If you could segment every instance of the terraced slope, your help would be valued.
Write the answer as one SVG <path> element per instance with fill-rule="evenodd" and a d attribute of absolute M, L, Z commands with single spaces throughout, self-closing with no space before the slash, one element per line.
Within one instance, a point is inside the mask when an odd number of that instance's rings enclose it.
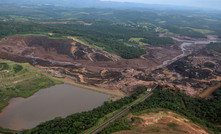
<path fill-rule="evenodd" d="M 205 48 L 212 41 L 208 36 L 208 39 L 199 39 L 191 38 L 185 39 L 185 37 L 177 36 L 172 36 L 176 43 L 171 47 L 167 48 L 163 47 L 145 46 L 146 53 L 139 58 L 133 59 L 124 59 L 114 54 L 107 53 L 100 48 L 95 48 L 84 42 L 76 40 L 76 38 L 62 39 L 51 39 L 41 36 L 12 36 L 0 40 L 0 58 L 1 58 L 23 63 L 27 62 L 39 68 L 44 69 L 54 75 L 68 79 L 81 84 L 103 88 L 118 92 L 122 92 L 129 94 L 137 89 L 137 87 L 148 86 L 152 85 L 157 82 L 159 84 L 166 87 L 166 88 L 184 90 L 188 95 L 197 96 L 204 90 L 212 85 L 212 86 L 221 80 L 220 72 L 220 55 L 217 54 Z M 185 42 L 192 42 L 184 46 Z"/>

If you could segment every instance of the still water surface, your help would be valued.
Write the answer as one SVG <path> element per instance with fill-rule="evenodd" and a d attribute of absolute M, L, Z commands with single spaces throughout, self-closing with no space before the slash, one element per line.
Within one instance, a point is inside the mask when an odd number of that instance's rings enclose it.
<path fill-rule="evenodd" d="M 65 117 L 74 113 L 90 110 L 97 107 L 101 105 L 111 97 L 111 96 L 104 94 L 81 88 L 69 85 L 64 84 L 62 85 L 58 85 L 45 89 L 39 91 L 32 96 L 26 99 L 22 98 L 16 98 L 12 99 L 7 107 L 3 111 L 0 115 L 0 126 L 16 130 L 29 129 L 34 127 L 40 123 L 49 120 L 53 119 L 58 116 Z"/>

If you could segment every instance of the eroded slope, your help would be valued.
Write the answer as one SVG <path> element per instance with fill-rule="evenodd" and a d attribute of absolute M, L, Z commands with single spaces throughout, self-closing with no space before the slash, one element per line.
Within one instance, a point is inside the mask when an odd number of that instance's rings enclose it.
<path fill-rule="evenodd" d="M 133 59 L 124 59 L 116 55 L 108 53 L 100 49 L 96 49 L 82 44 L 74 40 L 68 39 L 48 39 L 47 37 L 37 36 L 12 36 L 0 40 L 0 58 L 6 59 L 18 62 L 27 62 L 38 67 L 46 70 L 55 76 L 64 78 L 87 85 L 94 85 L 92 86 L 113 90 L 123 91 L 125 93 L 131 93 L 139 87 L 145 86 L 149 86 L 153 84 L 159 84 L 172 89 L 176 89 L 185 90 L 186 93 L 193 96 L 197 96 L 202 91 L 208 87 L 220 81 L 220 58 L 219 54 L 210 51 L 206 49 L 202 50 L 211 40 L 210 38 L 197 40 L 195 39 L 187 39 L 180 37 L 173 37 L 175 43 L 170 47 L 163 47 L 145 46 L 146 53 L 139 58 Z"/>

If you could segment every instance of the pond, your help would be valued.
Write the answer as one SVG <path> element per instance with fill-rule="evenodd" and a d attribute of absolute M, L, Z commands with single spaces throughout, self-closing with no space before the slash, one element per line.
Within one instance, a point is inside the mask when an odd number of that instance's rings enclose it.
<path fill-rule="evenodd" d="M 28 129 L 32 128 L 45 121 L 54 119 L 56 117 L 65 117 L 74 113 L 86 111 L 91 110 L 101 105 L 112 96 L 108 95 L 89 90 L 69 85 L 63 84 L 62 85 L 58 85 L 45 89 L 39 91 L 32 96 L 26 99 L 22 98 L 14 98 L 10 100 L 9 104 L 0 114 L 0 126 L 16 130 Z"/>

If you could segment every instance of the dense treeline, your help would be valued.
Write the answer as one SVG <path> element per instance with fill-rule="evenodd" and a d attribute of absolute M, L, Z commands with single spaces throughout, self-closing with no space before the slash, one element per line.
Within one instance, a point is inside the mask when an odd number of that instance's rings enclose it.
<path fill-rule="evenodd" d="M 151 37 L 157 36 L 157 35 L 153 29 L 150 30 L 142 27 L 138 27 L 134 26 L 129 27 L 122 25 L 113 24 L 113 22 L 102 20 L 104 21 L 89 21 L 93 24 L 91 26 L 87 26 L 80 24 L 71 25 L 71 24 L 66 25 L 62 25 L 62 28 L 65 29 L 73 29 L 77 32 L 79 33 L 83 33 L 84 35 L 88 35 L 96 37 L 114 39 L 122 39 L 125 41 L 126 41 L 132 37 L 148 37 L 153 36 Z"/>
<path fill-rule="evenodd" d="M 174 42 L 172 38 L 166 37 L 149 37 L 147 38 L 142 39 L 139 41 L 155 46 L 161 46 L 174 44 Z"/>
<path fill-rule="evenodd" d="M 3 16 L 2 20 L 6 19 L 7 20 L 14 20 L 18 19 L 18 20 L 41 21 L 62 21 L 67 20 L 76 21 L 76 18 L 80 20 L 88 20 L 88 22 L 95 20 L 106 20 L 114 22 L 118 22 L 136 24 L 151 23 L 158 26 L 162 26 L 171 25 L 185 27 L 192 27 L 200 29 L 208 29 L 216 31 L 220 31 L 221 24 L 220 21 L 220 13 L 208 13 L 204 11 L 188 10 L 184 11 L 182 10 L 176 11 L 176 14 L 172 13 L 171 14 L 171 10 L 163 10 L 165 11 L 159 10 L 157 11 L 152 9 L 148 11 L 126 10 L 107 9 L 85 8 L 77 8 L 61 7 L 50 5 L 38 5 L 30 7 L 11 5 L 2 5 L 0 9 L 1 15 Z M 20 17 L 13 17 L 18 16 Z M 188 15 L 191 14 L 191 16 Z"/>
<path fill-rule="evenodd" d="M 148 11 L 124 10 L 108 9 L 84 8 L 73 8 L 61 7 L 50 5 L 43 5 L 33 6 L 30 8 L 23 6 L 19 6 L 5 5 L 0 7 L 0 13 L 1 11 L 0 22 L 5 20 L 10 21 L 14 20 L 19 21 L 33 21 L 37 22 L 42 21 L 74 21 L 74 22 L 78 21 L 82 21 L 92 23 L 99 20 L 105 20 L 113 23 L 131 24 L 136 26 L 134 27 L 128 27 L 130 30 L 127 34 L 133 33 L 131 30 L 135 30 L 137 25 L 149 27 L 152 31 L 156 28 L 154 27 L 150 28 L 150 24 L 154 26 L 159 26 L 167 29 L 171 32 L 173 32 L 177 34 L 190 36 L 195 37 L 203 37 L 202 33 L 197 31 L 192 30 L 191 28 L 211 30 L 218 34 L 221 32 L 221 26 L 220 19 L 218 19 L 220 15 L 219 13 L 215 14 L 216 13 L 208 13 L 201 11 L 179 11 L 178 14 L 170 14 L 171 10 L 160 11 L 156 11 L 157 13 L 152 12 Z M 100 23 L 100 30 L 111 31 L 112 29 L 107 28 L 102 26 L 102 23 Z M 113 30 L 118 31 L 120 32 L 115 35 L 121 35 L 121 27 L 113 27 Z M 94 30 L 95 34 L 98 29 Z M 188 14 L 191 14 L 191 18 Z M 96 28 L 96 25 L 92 26 Z M 142 34 L 137 33 L 141 36 Z M 141 29 L 143 27 L 138 27 Z M 103 25 L 105 26 L 105 22 Z M 78 26 L 82 27 L 81 25 Z"/>
<path fill-rule="evenodd" d="M 131 46 L 125 45 L 123 42 L 123 41 L 111 39 L 103 38 L 104 39 L 97 37 L 98 38 L 90 37 L 88 38 L 84 37 L 85 40 L 91 44 L 93 44 L 102 48 L 104 48 L 105 51 L 112 53 L 114 53 L 126 59 L 137 58 L 146 53 L 146 50 L 142 48 Z"/>
<path fill-rule="evenodd" d="M 211 49 L 209 50 L 215 51 L 221 53 L 221 43 L 211 43 L 208 45 L 208 49 Z"/>
<path fill-rule="evenodd" d="M 106 26 L 106 30 L 104 25 L 102 29 L 102 27 L 100 28 L 97 23 L 96 26 L 91 28 L 86 28 L 89 26 L 82 26 L 77 24 L 63 25 L 43 25 L 35 23 L 31 23 L 25 22 L 27 23 L 9 22 L 0 22 L 0 27 L 1 29 L 0 34 L 0 38 L 2 38 L 10 35 L 21 34 L 38 34 L 47 35 L 47 33 L 54 33 L 53 37 L 74 36 L 80 36 L 82 37 L 91 44 L 96 45 L 102 48 L 106 51 L 117 54 L 123 58 L 129 59 L 132 58 L 137 58 L 139 57 L 146 52 L 143 48 L 129 46 L 123 43 L 123 40 L 127 40 L 131 36 L 135 34 L 140 35 L 139 33 L 143 34 L 143 36 L 145 32 L 139 32 L 139 30 L 132 29 L 128 29 L 124 28 L 121 26 L 118 28 L 115 28 L 115 26 L 111 26 L 107 21 Z M 121 34 L 117 34 L 120 28 Z M 149 32 L 146 31 L 146 34 L 149 35 Z M 105 30 L 101 30 L 104 28 Z"/>
<path fill-rule="evenodd" d="M 221 130 L 214 125 L 218 124 L 217 125 L 221 123 L 221 117 L 220 119 L 221 111 L 221 102 L 220 104 L 221 96 L 221 88 L 219 88 L 213 94 L 214 97 L 208 100 L 196 98 L 191 98 L 182 93 L 176 93 L 172 91 L 163 91 L 158 89 L 154 91 L 154 94 L 143 102 L 137 105 L 132 107 L 131 111 L 133 114 L 137 114 L 142 113 L 146 110 L 148 112 L 153 110 L 162 109 L 168 109 L 183 115 L 192 120 L 193 122 L 201 125 L 208 128 L 208 129 L 216 134 L 220 134 Z M 100 132 L 98 133 L 101 134 L 108 134 L 124 130 L 131 130 L 132 126 L 131 125 L 133 122 L 128 122 L 128 120 L 124 118 L 121 118 L 113 122 L 107 127 Z M 122 126 L 120 125 L 118 124 L 122 124 Z"/>
<path fill-rule="evenodd" d="M 48 133 L 53 134 L 59 133 L 72 134 L 78 134 L 92 127 L 97 123 L 99 119 L 110 113 L 111 113 L 116 110 L 121 108 L 126 105 L 132 102 L 138 98 L 139 94 L 140 94 L 146 90 L 145 88 L 141 90 L 128 97 L 126 97 L 114 102 L 105 102 L 104 105 L 87 112 L 77 113 L 69 116 L 65 118 L 56 118 L 53 120 L 45 122 L 30 130 L 26 130 L 21 133 L 27 134 L 26 133 L 40 134 L 44 134 Z"/>
<path fill-rule="evenodd" d="M 163 27 L 167 29 L 171 32 L 182 36 L 187 36 L 197 38 L 205 38 L 207 37 L 203 34 L 199 32 L 197 32 L 189 28 L 185 28 L 177 26 L 172 25 L 168 25 Z"/>
<path fill-rule="evenodd" d="M 189 97 L 182 93 L 176 93 L 169 91 L 155 90 L 153 95 L 142 103 L 133 107 L 132 110 L 133 113 L 138 112 L 149 109 L 156 108 L 166 108 L 184 115 L 190 119 L 194 122 L 202 125 L 206 127 L 215 133 L 219 133 L 219 129 L 212 124 L 220 124 L 221 122 L 221 117 L 220 119 L 221 111 L 221 102 L 220 104 L 221 96 L 221 88 L 220 88 L 212 94 L 214 97 L 208 100 L 197 98 L 193 98 Z"/>
<path fill-rule="evenodd" d="M 54 33 L 53 37 L 74 36 L 79 36 L 84 37 L 90 40 L 96 45 L 97 45 L 109 52 L 114 53 L 124 58 L 136 58 L 140 56 L 145 53 L 143 49 L 138 48 L 129 46 L 123 43 L 124 42 L 128 41 L 131 37 L 136 38 L 147 38 L 142 41 L 149 43 L 147 44 L 158 45 L 170 44 L 172 43 L 171 39 L 162 38 L 158 38 L 155 30 L 159 26 L 169 30 L 169 31 L 180 35 L 184 35 L 194 37 L 206 37 L 200 32 L 190 28 L 207 29 L 211 30 L 215 33 L 220 33 L 221 29 L 220 30 L 221 23 L 218 21 L 211 21 L 207 19 L 201 18 L 191 17 L 187 17 L 183 15 L 167 15 L 169 14 L 159 15 L 155 13 L 127 10 L 101 9 L 83 8 L 79 9 L 58 7 L 50 6 L 38 6 L 31 8 L 22 8 L 18 6 L 10 7 L 1 7 L 0 24 L 0 38 L 16 34 L 31 34 Z M 51 21 L 67 21 L 77 23 L 75 24 L 42 24 L 32 23 L 30 22 Z M 83 22 L 92 23 L 92 25 L 83 25 Z M 95 41 L 95 38 L 100 39 Z M 200 23 L 202 25 L 197 25 Z"/>
<path fill-rule="evenodd" d="M 101 131 L 97 133 L 100 134 L 110 134 L 112 133 L 121 131 L 126 130 L 131 130 L 132 126 L 125 118 L 125 120 L 120 118 L 120 119 L 115 120 L 114 122 L 110 123 L 110 125 L 109 125 Z"/>
<path fill-rule="evenodd" d="M 61 36 L 70 35 L 75 36 L 79 35 L 79 34 L 70 30 L 64 30 L 60 28 L 55 25 L 42 25 L 34 23 L 28 22 L 22 22 L 24 23 L 16 22 L 0 22 L 0 38 L 3 38 L 7 36 L 18 34 L 42 34 L 52 32 L 50 33 L 55 33 L 55 36 Z"/>

